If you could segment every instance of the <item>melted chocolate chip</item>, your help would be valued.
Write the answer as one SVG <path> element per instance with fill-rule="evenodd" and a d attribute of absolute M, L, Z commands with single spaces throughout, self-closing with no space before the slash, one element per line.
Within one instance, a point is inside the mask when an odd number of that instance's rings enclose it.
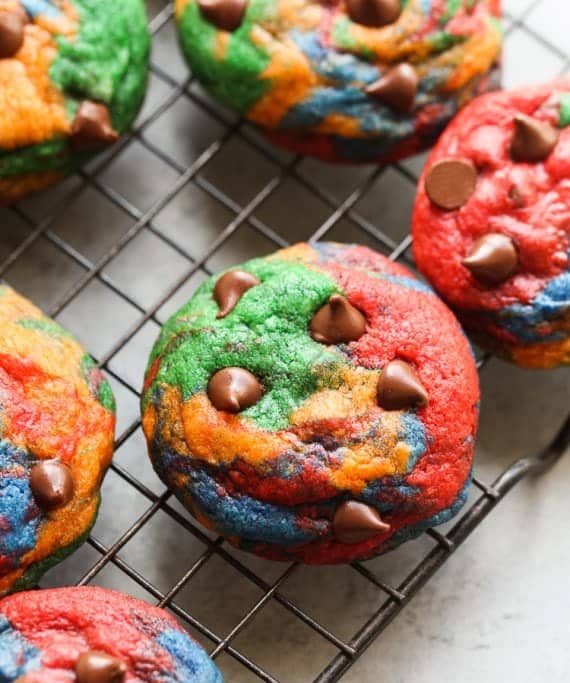
<path fill-rule="evenodd" d="M 467 256 L 462 262 L 472 273 L 476 279 L 485 284 L 496 285 L 508 279 L 516 270 L 518 263 L 518 254 L 514 242 L 510 237 L 497 233 L 489 233 L 475 242 L 471 248 Z"/>
<path fill-rule="evenodd" d="M 127 670 L 127 666 L 118 659 L 103 652 L 92 650 L 81 655 L 78 660 L 75 669 L 77 683 L 119 683 L 123 680 Z"/>
<path fill-rule="evenodd" d="M 221 318 L 225 317 L 232 311 L 246 291 L 260 284 L 260 280 L 250 273 L 238 270 L 234 270 L 226 273 L 219 278 L 214 289 L 214 297 L 220 308 L 216 317 Z"/>
<path fill-rule="evenodd" d="M 94 102 L 85 99 L 80 105 L 74 120 L 71 133 L 71 143 L 75 150 L 82 151 L 96 150 L 112 144 L 118 140 L 119 136 L 117 132 L 113 129 L 108 109 L 105 105 Z"/>
<path fill-rule="evenodd" d="M 441 160 L 432 165 L 425 176 L 425 189 L 431 201 L 443 210 L 453 210 L 458 209 L 466 203 L 474 192 L 477 184 L 477 171 L 473 163 L 466 159 L 450 159 Z"/>
<path fill-rule="evenodd" d="M 34 465 L 30 473 L 30 488 L 33 496 L 38 506 L 42 509 L 48 511 L 56 509 L 64 506 L 73 498 L 74 492 L 74 482 L 70 468 L 65 463 L 55 460 L 47 460 Z"/>
<path fill-rule="evenodd" d="M 334 536 L 339 542 L 349 544 L 355 544 L 387 532 L 390 530 L 390 525 L 383 522 L 378 512 L 373 507 L 357 501 L 346 501 L 339 506 L 334 516 L 332 525 Z"/>
<path fill-rule="evenodd" d="M 198 0 L 198 5 L 203 16 L 218 28 L 225 31 L 232 32 L 239 28 L 243 21 L 248 5 L 248 0 Z"/>
<path fill-rule="evenodd" d="M 263 386 L 251 372 L 239 367 L 229 367 L 216 372 L 210 379 L 207 389 L 208 396 L 216 409 L 233 413 L 237 413 L 257 403 L 263 394 Z"/>
<path fill-rule="evenodd" d="M 351 20 L 362 25 L 373 28 L 379 28 L 395 22 L 399 17 L 401 13 L 401 0 L 346 0 L 346 6 L 347 12 Z"/>
<path fill-rule="evenodd" d="M 20 49 L 24 43 L 26 18 L 24 14 L 20 11 L 0 10 L 0 59 L 12 58 Z"/>
<path fill-rule="evenodd" d="M 404 63 L 391 69 L 380 79 L 366 88 L 367 93 L 379 99 L 387 104 L 396 111 L 402 113 L 409 113 L 413 108 L 418 88 L 419 79 L 415 70 L 411 65 Z"/>
<path fill-rule="evenodd" d="M 360 311 L 351 304 L 345 297 L 338 294 L 333 294 L 327 303 L 316 312 L 311 321 L 310 326 L 311 335 L 316 342 L 327 344 L 334 344 L 347 343 L 358 339 L 366 332 L 366 319 Z"/>
<path fill-rule="evenodd" d="M 428 404 L 428 394 L 413 367 L 404 361 L 394 360 L 383 369 L 377 384 L 377 398 L 379 406 L 386 410 L 404 410 L 416 407 L 422 407 Z"/>
<path fill-rule="evenodd" d="M 524 114 L 518 114 L 515 118 L 515 131 L 510 147 L 510 155 L 514 162 L 523 162 L 536 163 L 545 160 L 550 154 L 555 147 L 559 139 L 559 131 L 547 122 L 540 121 Z"/>

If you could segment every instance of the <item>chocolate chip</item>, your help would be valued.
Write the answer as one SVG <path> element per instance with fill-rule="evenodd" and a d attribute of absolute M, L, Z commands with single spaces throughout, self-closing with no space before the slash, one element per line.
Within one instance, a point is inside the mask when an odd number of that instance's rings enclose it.
<path fill-rule="evenodd" d="M 210 22 L 220 29 L 231 32 L 235 31 L 242 24 L 248 5 L 248 0 L 198 0 L 198 5 L 203 16 Z"/>
<path fill-rule="evenodd" d="M 127 670 L 127 665 L 118 659 L 103 652 L 91 650 L 79 656 L 75 669 L 77 683 L 118 683 L 123 680 Z"/>
<path fill-rule="evenodd" d="M 510 147 L 510 155 L 513 161 L 535 163 L 545 160 L 550 154 L 555 147 L 559 139 L 559 131 L 547 122 L 540 121 L 524 114 L 519 114 L 515 116 L 515 129 L 513 138 Z"/>
<path fill-rule="evenodd" d="M 48 460 L 39 463 L 33 466 L 30 473 L 30 488 L 33 496 L 38 506 L 42 509 L 48 511 L 56 509 L 64 506 L 73 498 L 74 492 L 74 482 L 70 468 L 64 463 L 57 460 Z"/>
<path fill-rule="evenodd" d="M 239 367 L 229 367 L 216 372 L 210 379 L 207 389 L 208 396 L 216 409 L 233 413 L 237 413 L 257 403 L 263 394 L 263 386 L 251 372 Z"/>
<path fill-rule="evenodd" d="M 213 292 L 215 301 L 219 304 L 220 310 L 216 317 L 221 318 L 225 317 L 232 311 L 246 291 L 260 284 L 260 280 L 255 276 L 250 273 L 239 270 L 234 270 L 226 273 L 219 278 L 216 284 Z"/>
<path fill-rule="evenodd" d="M 20 15 L 22 21 L 24 25 L 31 23 L 30 15 L 29 15 L 27 11 L 22 5 L 18 5 L 13 11 Z"/>
<path fill-rule="evenodd" d="M 419 80 L 415 69 L 409 64 L 403 63 L 391 69 L 381 78 L 366 88 L 367 93 L 379 99 L 387 104 L 396 111 L 402 113 L 409 113 L 413 108 L 418 88 Z"/>
<path fill-rule="evenodd" d="M 333 294 L 325 305 L 316 312 L 311 321 L 310 328 L 312 338 L 319 343 L 330 344 L 347 343 L 358 339 L 366 332 L 366 319 L 359 310 L 352 305 L 345 297 L 338 294 Z"/>
<path fill-rule="evenodd" d="M 428 394 L 413 367 L 404 361 L 394 360 L 383 369 L 377 384 L 377 398 L 379 406 L 386 410 L 404 410 L 416 407 L 422 407 L 428 405 Z"/>
<path fill-rule="evenodd" d="M 346 0 L 346 4 L 347 12 L 351 20 L 357 23 L 368 27 L 379 28 L 395 22 L 399 17 L 401 13 L 401 0 Z"/>
<path fill-rule="evenodd" d="M 0 59 L 11 58 L 19 51 L 24 42 L 26 21 L 21 11 L 0 10 Z"/>
<path fill-rule="evenodd" d="M 518 263 L 518 254 L 514 242 L 510 237 L 497 233 L 489 233 L 476 241 L 468 252 L 467 256 L 462 262 L 472 273 L 476 279 L 485 284 L 496 285 L 508 279 L 516 270 Z"/>
<path fill-rule="evenodd" d="M 455 210 L 465 205 L 476 189 L 477 179 L 477 171 L 474 164 L 470 160 L 450 158 L 441 160 L 432 165 L 425 176 L 425 188 L 430 200 L 440 208 L 446 210 Z"/>
<path fill-rule="evenodd" d="M 71 133 L 71 141 L 73 148 L 79 151 L 95 150 L 112 144 L 118 140 L 119 136 L 117 132 L 113 129 L 108 109 L 105 105 L 87 100 L 84 100 L 80 105 L 74 120 Z"/>
<path fill-rule="evenodd" d="M 339 542 L 349 544 L 355 544 L 381 534 L 386 533 L 390 530 L 390 525 L 384 522 L 375 508 L 357 501 L 346 501 L 339 506 L 335 513 L 332 525 L 334 536 Z"/>

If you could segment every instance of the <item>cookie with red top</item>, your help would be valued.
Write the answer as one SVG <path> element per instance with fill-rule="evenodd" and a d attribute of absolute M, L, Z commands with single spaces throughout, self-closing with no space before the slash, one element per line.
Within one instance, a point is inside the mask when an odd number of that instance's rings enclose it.
<path fill-rule="evenodd" d="M 204 651 L 177 623 L 167 612 L 121 593 L 92 586 L 26 592 L 0 600 L 0 682 L 9 683 L 135 683 L 223 683 L 219 671 Z"/>
<path fill-rule="evenodd" d="M 150 358 L 142 399 L 143 425 L 155 471 L 199 520 L 242 549 L 273 559 L 321 564 L 346 562 L 372 557 L 414 537 L 427 528 L 448 520 L 463 505 L 470 476 L 479 399 L 477 375 L 469 346 L 455 318 L 436 295 L 401 266 L 364 247 L 327 243 L 311 245 L 302 244 L 250 261 L 206 281 L 187 304 L 165 325 Z"/>
<path fill-rule="evenodd" d="M 521 366 L 547 368 L 570 363 L 570 77 L 551 83 L 483 96 L 472 103 L 449 126 L 431 155 L 420 181 L 413 219 L 414 253 L 419 268 L 458 314 L 461 320 L 482 347 Z"/>

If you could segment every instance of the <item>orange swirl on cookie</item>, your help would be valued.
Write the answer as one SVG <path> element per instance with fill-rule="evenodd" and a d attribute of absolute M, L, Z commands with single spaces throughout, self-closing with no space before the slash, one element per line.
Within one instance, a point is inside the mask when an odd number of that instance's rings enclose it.
<path fill-rule="evenodd" d="M 58 50 L 54 35 L 59 34 L 73 40 L 78 26 L 78 13 L 68 1 L 60 5 L 62 14 L 58 19 L 38 16 L 34 22 L 24 25 L 25 37 L 22 47 L 12 58 L 0 59 L 0 135 L 0 149 L 5 151 L 43 142 L 59 135 L 69 135 L 70 124 L 65 107 L 64 94 L 51 82 L 49 70 Z M 17 0 L 0 0 L 0 11 L 15 11 L 21 6 Z"/>

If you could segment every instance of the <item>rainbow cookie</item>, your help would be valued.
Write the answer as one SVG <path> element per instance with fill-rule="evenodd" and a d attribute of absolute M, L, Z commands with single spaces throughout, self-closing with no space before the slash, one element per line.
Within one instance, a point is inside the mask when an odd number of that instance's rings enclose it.
<path fill-rule="evenodd" d="M 328 161 L 351 162 L 384 162 L 399 159 L 429 147 L 456 112 L 476 95 L 496 87 L 501 46 L 500 0 L 175 0 L 181 43 L 193 73 L 213 96 L 249 120 L 261 126 L 273 141 L 296 152 L 312 155 Z"/>
<path fill-rule="evenodd" d="M 481 97 L 464 110 L 444 133 L 428 162 L 419 186 L 413 219 L 414 253 L 418 266 L 457 313 L 476 341 L 486 349 L 523 367 L 547 368 L 570 363 L 570 77 L 555 82 Z"/>
<path fill-rule="evenodd" d="M 70 683 L 129 683 L 222 683 L 221 675 L 202 648 L 187 635 L 167 612 L 126 595 L 113 591 L 90 586 L 26 592 L 0 600 L 0 680 L 4 683 Z"/>
<path fill-rule="evenodd" d="M 10 288 L 0 286 L 0 467 L 0 595 L 34 586 L 43 572 L 64 558 L 84 541 L 95 519 L 100 501 L 99 486 L 112 457 L 115 419 L 114 400 L 110 387 L 91 359 L 73 337 Z"/>
<path fill-rule="evenodd" d="M 107 0 L 0 0 L 0 205 L 8 204 L 31 192 L 43 189 L 60 179 L 96 151 L 109 146 L 130 127 L 141 105 L 145 93 L 150 42 L 142 0 L 122 0 L 118 3 Z"/>
<path fill-rule="evenodd" d="M 469 345 L 453 315 L 428 288 L 415 279 L 405 268 L 364 247 L 325 243 L 312 246 L 302 244 L 250 262 L 205 282 L 186 305 L 166 323 L 150 357 L 142 398 L 143 424 L 155 470 L 197 519 L 241 548 L 271 559 L 336 564 L 375 556 L 450 518 L 463 505 L 470 476 L 478 411 L 478 379 Z"/>

